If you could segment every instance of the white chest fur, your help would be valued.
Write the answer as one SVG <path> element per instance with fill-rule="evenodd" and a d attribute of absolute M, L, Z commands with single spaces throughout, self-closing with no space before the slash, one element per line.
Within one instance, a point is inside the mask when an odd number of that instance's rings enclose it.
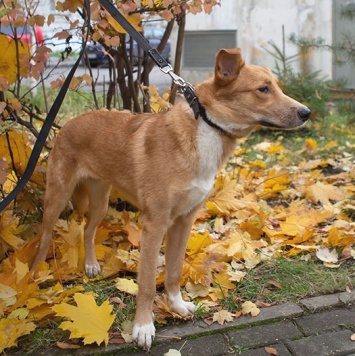
<path fill-rule="evenodd" d="M 207 196 L 210 191 L 213 187 L 215 175 L 216 175 L 220 165 L 223 149 L 222 141 L 218 132 L 203 121 L 201 120 L 199 123 L 197 134 L 197 146 L 199 157 L 199 169 L 197 177 L 192 181 L 187 193 L 189 196 L 189 200 L 190 210 L 202 202 Z"/>

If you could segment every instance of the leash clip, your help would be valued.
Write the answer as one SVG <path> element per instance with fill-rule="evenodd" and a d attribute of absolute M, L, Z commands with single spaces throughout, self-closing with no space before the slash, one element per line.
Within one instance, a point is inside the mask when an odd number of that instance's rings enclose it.
<path fill-rule="evenodd" d="M 196 119 L 198 119 L 200 112 L 200 105 L 196 96 L 194 92 L 193 86 L 182 78 L 173 72 L 173 70 L 170 64 L 169 65 L 161 68 L 159 69 L 165 74 L 169 74 L 175 84 L 181 87 L 182 87 L 182 91 L 185 98 L 189 104 L 194 113 L 195 120 Z"/>
<path fill-rule="evenodd" d="M 188 84 L 185 80 L 173 72 L 173 69 L 170 64 L 166 66 L 159 69 L 165 74 L 169 74 L 175 84 L 181 87 L 185 88 Z"/>

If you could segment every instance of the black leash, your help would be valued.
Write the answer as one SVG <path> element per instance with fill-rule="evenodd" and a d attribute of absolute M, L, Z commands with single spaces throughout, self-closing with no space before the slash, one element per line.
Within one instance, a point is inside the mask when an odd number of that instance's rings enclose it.
<path fill-rule="evenodd" d="M 43 125 L 40 131 L 32 151 L 24 173 L 13 190 L 0 202 L 0 212 L 2 212 L 5 208 L 19 193 L 30 179 L 35 169 L 38 160 L 54 121 L 63 101 L 70 84 L 72 78 L 82 58 L 85 49 L 89 34 L 90 12 L 90 0 L 84 0 L 85 11 L 86 15 L 87 32 L 83 47 L 78 58 L 65 80 L 52 106 L 47 115 Z"/>

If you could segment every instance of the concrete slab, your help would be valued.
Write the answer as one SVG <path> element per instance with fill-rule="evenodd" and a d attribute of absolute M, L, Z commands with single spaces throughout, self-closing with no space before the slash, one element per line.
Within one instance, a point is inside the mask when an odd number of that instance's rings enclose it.
<path fill-rule="evenodd" d="M 265 347 L 260 348 L 248 350 L 240 353 L 241 356 L 264 356 L 271 355 L 266 352 Z M 277 344 L 275 345 L 270 345 L 270 347 L 274 348 L 277 352 L 278 356 L 292 356 L 291 354 L 285 346 L 286 345 L 281 344 Z"/>
<path fill-rule="evenodd" d="M 291 351 L 293 356 L 303 356 L 320 355 L 322 356 L 339 355 L 347 354 L 351 352 L 355 352 L 355 342 L 351 341 L 352 331 L 348 330 L 341 330 L 343 331 L 332 332 L 315 336 L 311 336 L 298 340 L 293 340 L 286 341 L 286 345 Z"/>
<path fill-rule="evenodd" d="M 253 326 L 246 329 L 240 330 L 236 330 L 230 331 L 226 333 L 230 340 L 231 345 L 234 343 L 236 345 L 248 348 L 253 348 L 261 346 L 265 346 L 273 343 L 277 343 L 282 340 L 289 339 L 299 338 L 303 336 L 300 330 L 290 321 L 282 321 L 264 325 Z"/>
<path fill-rule="evenodd" d="M 320 314 L 316 313 L 311 315 L 301 317 L 296 320 L 296 323 L 300 328 L 306 336 L 332 330 L 340 329 L 341 326 L 354 325 L 355 323 L 355 307 L 348 309 L 339 309 L 324 311 Z"/>
<path fill-rule="evenodd" d="M 170 349 L 179 350 L 182 356 L 195 356 L 199 355 L 210 356 L 227 355 L 230 350 L 227 339 L 221 334 L 208 335 L 210 336 L 199 337 L 195 339 L 187 340 L 180 341 L 167 344 L 158 345 L 152 349 L 149 355 L 156 356 L 161 356 L 168 352 Z M 145 356 L 148 354 L 146 353 L 138 353 L 134 355 Z"/>

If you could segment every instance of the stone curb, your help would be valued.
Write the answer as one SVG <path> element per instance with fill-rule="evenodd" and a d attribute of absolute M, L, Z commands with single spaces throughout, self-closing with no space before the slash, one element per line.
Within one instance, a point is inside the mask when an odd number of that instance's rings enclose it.
<path fill-rule="evenodd" d="M 228 341 L 223 338 L 232 336 L 234 331 L 253 328 L 270 325 L 271 328 L 276 326 L 276 324 L 280 324 L 282 333 L 282 326 L 278 321 L 283 321 L 285 328 L 285 333 L 290 329 L 287 320 L 307 317 L 307 315 L 327 309 L 355 304 L 355 291 L 333 294 L 303 299 L 298 304 L 290 302 L 266 308 L 262 308 L 260 313 L 257 317 L 242 316 L 231 322 L 221 325 L 214 323 L 210 325 L 205 324 L 202 320 L 194 321 L 182 322 L 177 325 L 157 328 L 157 336 L 151 351 L 152 355 L 162 355 L 169 350 L 169 346 L 173 349 L 178 349 L 184 345 L 183 339 L 188 339 L 196 342 L 201 339 L 200 343 L 206 344 L 210 343 L 212 347 L 219 347 L 220 352 L 222 345 L 226 346 Z M 86 346 L 74 351 L 70 350 L 70 355 L 109 355 L 126 354 L 143 355 L 148 354 L 136 348 L 131 344 L 109 344 L 106 348 L 102 347 Z M 68 354 L 68 351 L 56 349 L 58 350 L 49 350 L 43 354 L 50 355 L 61 355 Z M 285 343 L 291 348 L 295 347 L 302 342 L 298 340 Z M 252 350 L 242 355 L 260 355 Z M 161 354 L 156 352 L 162 350 L 165 346 Z M 308 335 L 302 335 L 295 335 L 299 337 Z M 212 356 L 213 353 L 206 353 Z M 288 352 L 283 354 L 290 355 Z"/>
<path fill-rule="evenodd" d="M 348 304 L 355 303 L 355 291 L 349 292 L 345 292 L 322 296 L 309 298 L 300 300 L 300 304 L 308 310 L 314 312 L 320 309 L 339 306 Z"/>

